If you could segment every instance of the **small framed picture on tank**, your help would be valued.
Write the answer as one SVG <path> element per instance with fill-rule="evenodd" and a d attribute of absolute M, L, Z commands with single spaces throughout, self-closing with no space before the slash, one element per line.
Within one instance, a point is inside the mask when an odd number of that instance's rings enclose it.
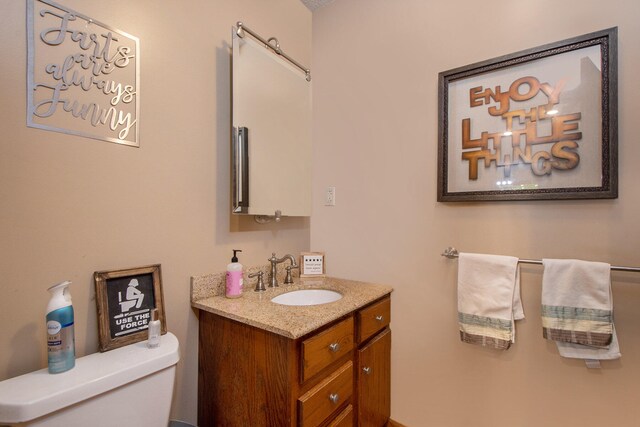
<path fill-rule="evenodd" d="M 161 334 L 167 333 L 161 278 L 161 269 L 160 264 L 148 266 L 110 271 L 100 271 L 94 273 L 99 335 L 99 348 L 101 352 L 107 351 L 133 343 L 146 340 L 148 336 L 148 326 L 152 318 L 153 309 L 157 311 L 158 319 L 161 323 Z"/>

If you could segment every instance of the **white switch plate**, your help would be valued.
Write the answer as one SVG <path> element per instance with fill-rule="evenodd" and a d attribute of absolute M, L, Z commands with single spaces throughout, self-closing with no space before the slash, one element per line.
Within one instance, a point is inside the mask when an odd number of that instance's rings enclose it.
<path fill-rule="evenodd" d="M 327 187 L 326 192 L 325 202 L 325 206 L 335 206 L 335 187 Z"/>

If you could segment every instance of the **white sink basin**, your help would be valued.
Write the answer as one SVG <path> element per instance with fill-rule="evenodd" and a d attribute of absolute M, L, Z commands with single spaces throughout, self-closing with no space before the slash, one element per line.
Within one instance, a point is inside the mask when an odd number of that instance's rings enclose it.
<path fill-rule="evenodd" d="M 288 292 L 274 297 L 271 301 L 278 304 L 293 306 L 307 306 L 324 304 L 334 302 L 339 300 L 342 298 L 342 294 L 334 291 L 321 289 L 306 289 L 304 290 L 300 290 Z"/>

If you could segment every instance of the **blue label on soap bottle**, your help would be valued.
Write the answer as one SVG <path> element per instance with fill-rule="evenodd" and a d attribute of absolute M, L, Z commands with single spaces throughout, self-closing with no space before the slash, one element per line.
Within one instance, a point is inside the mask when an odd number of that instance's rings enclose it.
<path fill-rule="evenodd" d="M 53 374 L 67 371 L 75 366 L 75 347 L 74 324 L 74 314 L 72 306 L 67 306 L 53 311 L 47 314 L 46 318 L 47 322 L 48 364 L 48 371 Z"/>

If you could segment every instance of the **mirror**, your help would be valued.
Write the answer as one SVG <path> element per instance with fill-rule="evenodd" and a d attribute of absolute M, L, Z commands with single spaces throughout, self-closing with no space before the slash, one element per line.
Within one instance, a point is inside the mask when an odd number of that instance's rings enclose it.
<path fill-rule="evenodd" d="M 232 213 L 240 214 L 278 216 L 277 211 L 283 216 L 310 216 L 311 210 L 311 83 L 307 79 L 309 75 L 274 51 L 280 49 L 277 39 L 271 38 L 268 43 L 238 22 L 240 32 L 234 27 L 232 49 L 232 117 L 233 131 L 232 154 Z"/>

